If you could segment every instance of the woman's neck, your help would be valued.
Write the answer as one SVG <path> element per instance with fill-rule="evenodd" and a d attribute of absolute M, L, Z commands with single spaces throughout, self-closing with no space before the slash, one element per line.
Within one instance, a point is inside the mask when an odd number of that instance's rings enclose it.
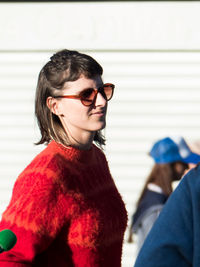
<path fill-rule="evenodd" d="M 67 136 L 67 144 L 69 147 L 69 145 L 81 150 L 89 150 L 91 147 L 93 143 L 94 138 L 96 131 L 83 130 L 83 129 L 75 127 L 74 128 L 72 124 L 69 128 L 62 117 L 60 117 L 61 123 L 62 123 Z"/>
<path fill-rule="evenodd" d="M 82 135 L 77 138 L 73 136 L 69 136 L 69 144 L 72 146 L 81 150 L 89 150 L 91 147 L 93 143 L 95 133 L 93 133 L 89 132 L 89 134 L 85 133 L 87 134 Z"/>

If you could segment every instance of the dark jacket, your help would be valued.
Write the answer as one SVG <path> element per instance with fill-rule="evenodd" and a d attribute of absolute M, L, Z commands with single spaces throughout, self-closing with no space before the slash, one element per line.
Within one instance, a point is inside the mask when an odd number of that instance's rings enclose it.
<path fill-rule="evenodd" d="M 144 243 L 144 244 L 136 260 L 135 267 L 187 267 L 191 266 L 196 267 L 200 267 L 200 166 L 198 166 L 185 175 L 176 189 L 171 195 L 168 200 Z"/>

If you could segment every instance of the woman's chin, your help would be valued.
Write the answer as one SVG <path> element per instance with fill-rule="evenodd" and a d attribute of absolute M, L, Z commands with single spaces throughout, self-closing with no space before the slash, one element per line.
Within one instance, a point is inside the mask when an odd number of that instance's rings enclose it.
<path fill-rule="evenodd" d="M 95 131 L 98 131 L 104 129 L 106 126 L 106 122 L 104 121 L 105 122 L 101 121 L 103 122 L 98 122 L 95 128 Z"/>

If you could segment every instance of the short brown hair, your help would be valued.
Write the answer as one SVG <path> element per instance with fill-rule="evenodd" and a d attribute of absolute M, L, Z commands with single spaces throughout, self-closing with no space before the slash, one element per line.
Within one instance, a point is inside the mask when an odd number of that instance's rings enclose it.
<path fill-rule="evenodd" d="M 62 90 L 64 83 L 68 81 L 76 81 L 82 74 L 88 78 L 93 78 L 98 75 L 103 75 L 103 70 L 100 64 L 94 59 L 91 56 L 74 51 L 64 49 L 56 53 L 51 57 L 49 62 L 42 68 L 39 74 L 36 92 L 35 101 L 35 113 L 40 130 L 41 134 L 41 139 L 35 144 L 47 144 L 53 139 L 58 142 L 66 144 L 68 138 L 66 133 L 58 116 L 52 113 L 47 106 L 46 101 L 49 96 L 54 96 L 59 93 L 60 90 Z M 101 132 L 102 131 L 97 131 L 95 135 L 94 140 L 100 147 L 105 144 L 105 139 Z"/>

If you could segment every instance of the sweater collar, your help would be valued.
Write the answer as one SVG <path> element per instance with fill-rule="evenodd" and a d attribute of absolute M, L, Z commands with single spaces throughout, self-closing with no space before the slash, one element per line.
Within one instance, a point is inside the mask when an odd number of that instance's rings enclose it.
<path fill-rule="evenodd" d="M 163 192 L 162 188 L 159 186 L 155 184 L 151 183 L 150 182 L 147 186 L 148 189 L 155 192 L 160 193 L 162 194 Z"/>
<path fill-rule="evenodd" d="M 93 143 L 89 150 L 81 150 L 77 148 L 70 146 L 64 146 L 64 145 L 53 140 L 52 140 L 49 145 L 50 146 L 52 147 L 55 152 L 58 151 L 64 156 L 68 158 L 68 160 L 75 161 L 73 160 L 83 163 L 87 163 L 89 164 L 94 161 L 95 157 L 95 149 L 96 147 Z"/>

